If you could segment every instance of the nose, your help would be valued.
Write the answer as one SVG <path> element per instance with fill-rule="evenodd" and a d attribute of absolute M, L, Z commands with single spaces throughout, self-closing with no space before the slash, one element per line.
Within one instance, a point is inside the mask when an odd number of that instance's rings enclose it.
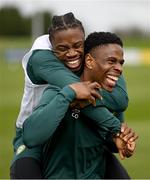
<path fill-rule="evenodd" d="M 122 74 L 123 68 L 122 64 L 118 63 L 116 63 L 115 65 L 115 69 L 118 73 L 119 71 L 119 74 Z"/>
<path fill-rule="evenodd" d="M 72 48 L 68 50 L 66 56 L 69 57 L 73 57 L 77 55 L 78 54 L 76 50 Z"/>

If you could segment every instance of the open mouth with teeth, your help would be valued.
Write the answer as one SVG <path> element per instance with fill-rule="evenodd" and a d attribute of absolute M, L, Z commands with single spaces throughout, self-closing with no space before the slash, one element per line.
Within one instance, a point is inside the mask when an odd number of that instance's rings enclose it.
<path fill-rule="evenodd" d="M 79 57 L 78 59 L 67 61 L 65 61 L 65 65 L 70 69 L 79 69 L 81 65 L 81 60 Z"/>
<path fill-rule="evenodd" d="M 107 90 L 110 91 L 112 91 L 116 84 L 118 80 L 118 76 L 111 75 L 107 75 L 104 81 L 103 83 L 102 81 L 102 87 Z"/>
<path fill-rule="evenodd" d="M 108 75 L 107 78 L 107 80 L 110 85 L 111 86 L 115 86 L 116 82 L 117 84 L 118 78 L 118 77 L 110 75 Z"/>

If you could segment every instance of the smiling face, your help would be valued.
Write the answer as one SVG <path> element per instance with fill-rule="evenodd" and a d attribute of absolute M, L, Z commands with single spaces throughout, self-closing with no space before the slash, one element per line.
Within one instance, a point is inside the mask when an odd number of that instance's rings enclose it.
<path fill-rule="evenodd" d="M 105 44 L 107 45 L 99 46 L 98 46 L 91 51 L 90 54 L 88 53 L 85 58 L 85 66 L 86 70 L 85 71 L 87 72 L 85 76 L 84 74 L 84 77 L 87 76 L 86 80 L 95 81 L 101 84 L 102 88 L 108 90 L 108 91 L 112 91 L 115 86 L 119 76 L 122 74 L 122 66 L 124 62 L 123 55 L 123 51 L 122 47 L 117 44 Z"/>
<path fill-rule="evenodd" d="M 83 31 L 79 28 L 78 27 L 76 28 L 70 28 L 66 30 L 60 30 L 55 33 L 51 42 L 52 44 L 52 49 L 54 53 L 71 71 L 75 72 L 79 70 L 81 70 L 80 69 L 82 65 L 84 53 L 84 35 Z"/>

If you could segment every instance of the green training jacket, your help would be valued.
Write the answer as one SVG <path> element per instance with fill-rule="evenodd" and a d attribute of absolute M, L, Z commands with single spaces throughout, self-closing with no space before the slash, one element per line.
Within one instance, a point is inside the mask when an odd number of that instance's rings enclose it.
<path fill-rule="evenodd" d="M 35 146 L 43 142 L 43 153 L 42 157 L 43 161 L 42 166 L 43 177 L 51 179 L 55 178 L 68 179 L 83 179 L 92 178 L 90 179 L 98 178 L 100 179 L 104 177 L 105 169 L 105 150 L 104 143 L 109 133 L 115 134 L 120 131 L 120 122 L 107 117 L 105 117 L 106 121 L 99 121 L 99 124 L 93 123 L 91 119 L 82 114 L 79 109 L 70 109 L 69 107 L 70 103 L 74 100 L 75 96 L 75 92 L 71 88 L 67 86 L 61 89 L 54 86 L 50 86 L 45 90 L 39 105 L 29 118 L 24 122 L 23 127 L 23 139 L 25 144 L 29 147 Z M 104 108 L 98 105 L 97 108 Z M 96 111 L 93 113 L 100 112 L 101 111 Z M 98 114 L 95 116 L 99 116 Z"/>

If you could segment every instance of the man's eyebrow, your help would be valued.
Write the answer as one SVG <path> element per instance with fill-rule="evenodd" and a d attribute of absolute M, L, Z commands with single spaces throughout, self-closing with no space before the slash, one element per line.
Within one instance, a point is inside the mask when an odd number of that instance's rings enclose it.
<path fill-rule="evenodd" d="M 57 48 L 60 47 L 67 47 L 67 45 L 61 44 L 60 44 L 56 46 Z"/>

